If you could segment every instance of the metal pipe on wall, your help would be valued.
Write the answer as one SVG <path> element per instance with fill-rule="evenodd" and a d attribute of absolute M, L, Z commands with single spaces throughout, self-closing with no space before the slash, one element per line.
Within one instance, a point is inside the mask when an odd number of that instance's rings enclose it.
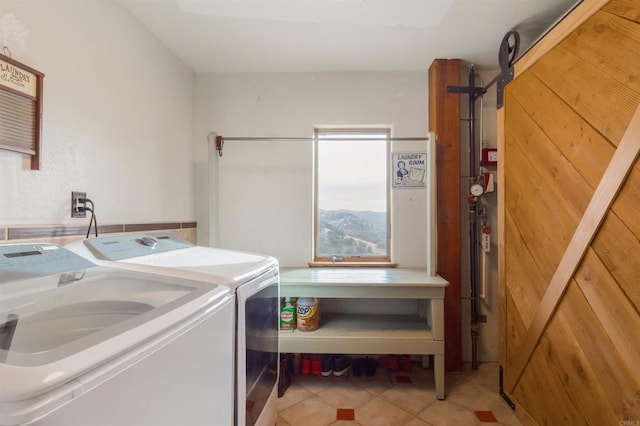
<path fill-rule="evenodd" d="M 484 247 L 484 239 L 479 242 L 481 248 L 480 253 L 481 260 L 480 285 L 479 297 L 487 304 L 489 303 L 487 290 L 489 283 L 489 253 L 488 249 Z M 482 165 L 484 160 L 483 153 L 484 148 L 489 147 L 485 145 L 484 132 L 484 101 L 482 96 L 480 97 L 479 138 L 478 154 Z M 485 236 L 484 231 L 487 226 L 488 212 L 486 199 L 482 202 L 483 220 L 483 225 L 479 234 L 484 238 Z M 479 83 L 481 87 L 484 87 L 482 78 L 478 77 Z M 481 166 L 480 171 L 481 175 L 484 171 Z"/>
<path fill-rule="evenodd" d="M 471 342 L 472 369 L 478 369 L 478 360 L 477 351 L 479 331 L 478 321 L 479 317 L 478 304 L 478 228 L 477 220 L 478 204 L 477 199 L 474 197 L 470 200 L 469 225 L 470 282 Z M 477 153 L 475 114 L 475 105 L 476 101 L 481 95 L 470 93 L 468 98 L 469 120 L 469 171 L 470 179 L 477 179 L 479 172 Z M 471 89 L 476 88 L 475 79 L 476 81 L 475 67 L 472 63 L 469 68 L 468 83 Z"/>
<path fill-rule="evenodd" d="M 467 197 L 469 208 L 468 214 L 469 218 L 469 249 L 470 263 L 469 267 L 470 279 L 470 304 L 471 318 L 472 368 L 477 369 L 478 365 L 477 352 L 477 343 L 479 332 L 478 324 L 484 318 L 479 313 L 478 286 L 478 260 L 479 255 L 478 220 L 486 212 L 478 214 L 478 193 L 474 190 L 475 194 L 471 193 L 476 184 L 481 187 L 480 195 L 485 192 L 483 182 L 479 182 L 480 176 L 480 164 L 482 144 L 478 145 L 476 141 L 475 102 L 482 97 L 493 84 L 498 84 L 498 108 L 501 104 L 502 88 L 505 83 L 504 75 L 500 74 L 490 81 L 487 86 L 475 86 L 476 77 L 475 67 L 472 63 L 469 68 L 468 81 L 468 86 L 448 86 L 446 90 L 450 93 L 465 94 L 469 96 L 468 105 L 469 118 L 464 121 L 469 121 L 469 193 Z"/>

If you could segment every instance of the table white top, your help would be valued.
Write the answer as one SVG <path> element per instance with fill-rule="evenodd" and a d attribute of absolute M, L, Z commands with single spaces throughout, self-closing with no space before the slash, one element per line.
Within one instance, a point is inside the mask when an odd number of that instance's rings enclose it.
<path fill-rule="evenodd" d="M 414 268 L 347 267 L 330 267 L 306 268 L 281 268 L 281 285 L 303 285 L 326 286 L 340 285 L 356 287 L 360 286 L 375 287 L 386 287 L 391 286 L 444 288 L 450 284 L 440 276 L 430 276 L 424 269 Z"/>

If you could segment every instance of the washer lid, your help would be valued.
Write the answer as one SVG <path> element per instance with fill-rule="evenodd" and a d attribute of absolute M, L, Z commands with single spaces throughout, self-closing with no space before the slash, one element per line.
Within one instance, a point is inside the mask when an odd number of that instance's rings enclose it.
<path fill-rule="evenodd" d="M 87 239 L 69 244 L 66 248 L 95 263 L 118 267 L 112 260 L 120 264 L 155 266 L 166 268 L 158 273 L 218 283 L 234 289 L 278 265 L 277 259 L 266 255 L 223 249 L 193 245 L 169 233 L 155 233 L 153 234 L 128 234 Z M 146 241 L 149 245 L 145 244 L 145 237 L 154 239 Z"/>
<path fill-rule="evenodd" d="M 139 264 L 166 268 L 163 273 L 195 279 L 203 279 L 230 287 L 235 288 L 264 273 L 278 264 L 275 258 L 263 255 L 199 246 L 194 246 L 179 250 L 122 260 L 123 263 Z"/>
<path fill-rule="evenodd" d="M 0 388 L 0 403 L 33 397 L 71 379 L 169 329 L 197 313 L 207 309 L 224 299 L 229 292 L 227 288 L 213 284 L 113 268 L 93 266 L 87 269 L 26 278 L 0 283 Z"/>

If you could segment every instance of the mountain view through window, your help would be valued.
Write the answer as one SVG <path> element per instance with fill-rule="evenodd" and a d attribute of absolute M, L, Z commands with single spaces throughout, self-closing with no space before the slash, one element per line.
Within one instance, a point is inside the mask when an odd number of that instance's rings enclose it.
<path fill-rule="evenodd" d="M 388 187 L 387 183 L 388 167 L 388 139 L 389 133 L 387 129 L 354 131 L 338 131 L 316 130 L 316 213 L 315 256 L 316 260 L 328 260 L 334 257 L 345 259 L 356 258 L 361 261 L 372 260 L 389 260 L 388 235 Z"/>

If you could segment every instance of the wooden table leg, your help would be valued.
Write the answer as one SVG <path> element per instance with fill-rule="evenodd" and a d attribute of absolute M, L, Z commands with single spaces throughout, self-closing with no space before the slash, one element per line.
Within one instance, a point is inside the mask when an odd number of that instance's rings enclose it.
<path fill-rule="evenodd" d="M 435 354 L 434 357 L 434 369 L 435 385 L 436 395 L 437 399 L 441 400 L 445 400 L 445 373 L 444 358 L 444 354 Z"/>

